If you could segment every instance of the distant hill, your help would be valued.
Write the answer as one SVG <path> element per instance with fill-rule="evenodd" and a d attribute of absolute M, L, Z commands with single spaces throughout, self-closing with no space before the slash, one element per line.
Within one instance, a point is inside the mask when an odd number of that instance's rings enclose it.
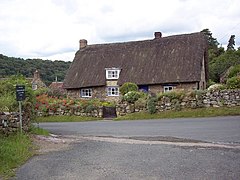
<path fill-rule="evenodd" d="M 58 81 L 63 81 L 66 73 L 71 63 L 71 62 L 58 61 L 58 60 L 54 61 L 38 59 L 26 59 L 10 57 L 0 54 L 0 78 L 8 77 L 12 75 L 21 74 L 29 78 L 33 77 L 33 74 L 36 69 L 38 69 L 40 73 L 41 78 L 44 82 L 47 85 L 54 81 L 57 76 Z"/>

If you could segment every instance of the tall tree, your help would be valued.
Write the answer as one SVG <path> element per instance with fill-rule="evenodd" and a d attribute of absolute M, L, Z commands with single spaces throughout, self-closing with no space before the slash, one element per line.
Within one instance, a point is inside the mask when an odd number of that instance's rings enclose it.
<path fill-rule="evenodd" d="M 232 50 L 234 50 L 235 42 L 235 35 L 231 35 L 230 39 L 229 39 L 227 47 L 227 51 Z"/>
<path fill-rule="evenodd" d="M 201 32 L 205 34 L 207 38 L 209 46 L 209 49 L 217 49 L 219 44 L 216 38 L 213 37 L 211 31 L 210 30 L 206 28 L 207 29 L 203 29 Z"/>

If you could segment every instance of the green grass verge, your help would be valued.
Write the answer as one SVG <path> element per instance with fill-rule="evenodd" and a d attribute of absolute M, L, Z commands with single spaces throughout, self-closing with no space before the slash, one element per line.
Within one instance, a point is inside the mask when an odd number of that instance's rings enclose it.
<path fill-rule="evenodd" d="M 206 117 L 225 116 L 240 115 L 240 106 L 235 106 L 237 107 L 229 107 L 209 108 L 205 108 L 191 109 L 187 109 L 179 111 L 165 111 L 160 113 L 154 114 L 145 113 L 143 112 L 128 114 L 124 116 L 116 118 L 115 120 L 128 120 L 147 119 L 158 119 L 171 118 L 175 118 L 200 117 Z"/>
<path fill-rule="evenodd" d="M 49 132 L 46 130 L 32 125 L 30 128 L 30 132 L 31 134 L 40 135 L 49 136 Z"/>
<path fill-rule="evenodd" d="M 36 122 L 76 122 L 91 121 L 101 120 L 103 118 L 90 117 L 74 116 L 48 116 L 44 117 L 38 117 L 36 118 Z"/>
<path fill-rule="evenodd" d="M 18 167 L 22 164 L 30 157 L 33 155 L 33 151 L 30 149 L 34 147 L 33 146 L 30 138 L 29 135 L 23 134 L 13 134 L 8 136 L 0 135 L 0 176 L 5 179 L 15 175 L 14 169 Z"/>

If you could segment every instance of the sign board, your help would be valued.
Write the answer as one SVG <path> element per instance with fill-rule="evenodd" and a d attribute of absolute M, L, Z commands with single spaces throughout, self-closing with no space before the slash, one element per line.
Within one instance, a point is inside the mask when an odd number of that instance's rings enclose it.
<path fill-rule="evenodd" d="M 17 85 L 16 88 L 16 97 L 17 101 L 21 101 L 25 100 L 25 86 L 23 85 Z"/>

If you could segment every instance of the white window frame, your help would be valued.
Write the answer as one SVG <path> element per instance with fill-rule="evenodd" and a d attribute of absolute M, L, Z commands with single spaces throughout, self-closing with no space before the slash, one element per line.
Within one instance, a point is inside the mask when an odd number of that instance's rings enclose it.
<path fill-rule="evenodd" d="M 119 96 L 119 87 L 117 86 L 111 86 L 107 87 L 107 96 Z"/>
<path fill-rule="evenodd" d="M 87 98 L 92 97 L 92 88 L 83 88 L 85 89 L 81 89 L 80 92 L 80 97 Z"/>
<path fill-rule="evenodd" d="M 164 86 L 164 93 L 167 92 L 173 91 L 173 86 Z"/>
<path fill-rule="evenodd" d="M 119 79 L 120 69 L 118 68 L 106 68 L 106 79 Z"/>

